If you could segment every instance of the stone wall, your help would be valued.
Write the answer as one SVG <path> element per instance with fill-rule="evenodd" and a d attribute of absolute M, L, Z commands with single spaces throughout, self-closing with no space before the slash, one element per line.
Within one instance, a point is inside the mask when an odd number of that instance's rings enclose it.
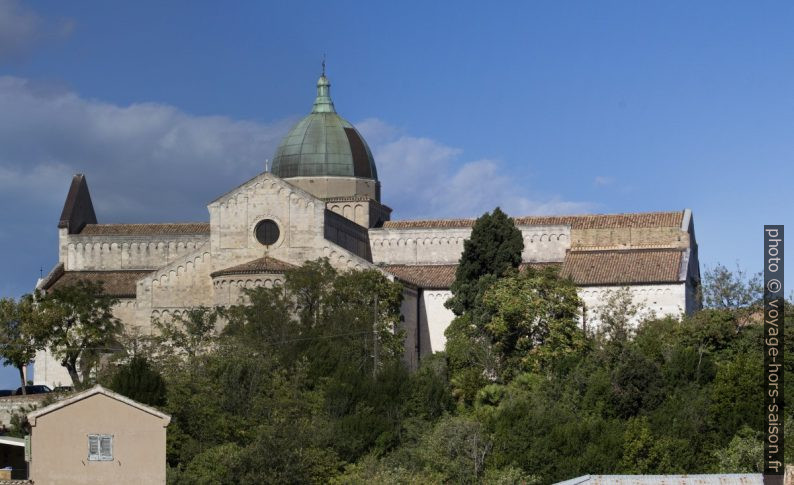
<path fill-rule="evenodd" d="M 214 302 L 215 306 L 225 306 L 248 303 L 243 290 L 261 287 L 270 288 L 283 284 L 284 280 L 284 275 L 276 274 L 257 274 L 255 275 L 250 274 L 246 275 L 226 275 L 213 278 Z"/>
<path fill-rule="evenodd" d="M 386 228 L 369 229 L 373 260 L 377 263 L 396 264 L 453 264 L 458 262 L 463 251 L 463 242 L 471 235 L 471 228 L 410 228 L 406 229 Z M 522 253 L 522 260 L 528 262 L 538 261 L 549 262 L 559 262 L 563 260 L 570 243 L 571 232 L 569 226 L 559 225 L 555 226 L 519 226 L 524 242 L 524 249 Z"/>
<path fill-rule="evenodd" d="M 208 240 L 208 235 L 153 236 L 149 237 L 131 236 L 68 235 L 65 229 L 60 229 L 61 260 L 67 271 L 155 269 L 168 264 L 194 251 Z"/>
<path fill-rule="evenodd" d="M 631 324 L 636 326 L 643 317 L 648 315 L 652 312 L 659 317 L 668 315 L 675 317 L 679 317 L 685 313 L 686 286 L 683 282 L 674 284 L 640 285 L 633 285 L 628 287 L 631 293 L 633 302 L 641 306 L 640 313 L 631 320 Z M 600 324 L 598 314 L 611 293 L 621 289 L 619 286 L 590 286 L 578 288 L 578 293 L 586 308 L 586 317 L 583 323 L 590 330 L 597 328 Z"/>
<path fill-rule="evenodd" d="M 689 246 L 689 234 L 677 227 L 628 228 L 610 228 L 574 229 L 571 234 L 571 246 L 579 249 L 590 248 L 594 249 L 599 248 L 619 249 L 661 247 L 685 248 Z"/>
<path fill-rule="evenodd" d="M 422 319 L 424 324 L 427 328 L 427 333 L 428 339 L 423 342 L 422 349 L 422 355 L 436 352 L 443 351 L 445 347 L 446 341 L 445 331 L 455 316 L 453 312 L 445 307 L 444 304 L 452 295 L 451 291 L 447 290 L 422 290 Z"/>
<path fill-rule="evenodd" d="M 366 228 L 344 217 L 329 210 L 326 210 L 324 220 L 324 239 L 331 241 L 362 258 L 371 261 L 370 245 Z"/>
<path fill-rule="evenodd" d="M 405 340 L 404 361 L 409 368 L 414 370 L 418 368 L 419 360 L 417 341 L 421 337 L 418 332 L 417 323 L 417 300 L 419 297 L 419 293 L 416 289 L 408 287 L 404 287 L 403 292 L 403 299 L 401 305 L 401 318 L 405 335 Z"/>
<path fill-rule="evenodd" d="M 35 394 L 24 396 L 12 396 L 0 397 L 0 426 L 10 426 L 11 418 L 14 414 L 25 414 L 40 407 L 42 403 L 48 396 L 53 397 L 49 394 Z"/>

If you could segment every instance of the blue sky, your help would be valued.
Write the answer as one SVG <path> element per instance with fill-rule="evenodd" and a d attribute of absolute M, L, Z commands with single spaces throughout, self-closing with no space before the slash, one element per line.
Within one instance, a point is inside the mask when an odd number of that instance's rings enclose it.
<path fill-rule="evenodd" d="M 794 116 L 794 5 L 787 2 L 460 2 L 169 2 L 37 1 L 0 0 L 0 205 L 0 296 L 17 296 L 32 289 L 41 267 L 46 272 L 56 261 L 57 223 L 72 173 L 85 172 L 101 222 L 126 222 L 207 220 L 206 203 L 262 170 L 284 132 L 310 108 L 324 52 L 337 111 L 360 128 L 374 151 L 383 186 L 383 201 L 394 208 L 394 218 L 475 216 L 499 204 L 513 214 L 693 210 L 703 269 L 719 262 L 756 272 L 762 268 L 762 225 L 791 223 Z M 13 370 L 0 371 L 0 382 L 14 382 Z"/>

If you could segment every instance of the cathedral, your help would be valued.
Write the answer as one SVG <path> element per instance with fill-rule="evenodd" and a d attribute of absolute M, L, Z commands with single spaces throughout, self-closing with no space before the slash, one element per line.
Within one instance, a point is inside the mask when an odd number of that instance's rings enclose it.
<path fill-rule="evenodd" d="M 475 219 L 392 220 L 392 209 L 381 202 L 381 185 L 372 153 L 358 130 L 338 114 L 331 99 L 329 80 L 322 74 L 317 83 L 317 93 L 311 113 L 298 122 L 281 141 L 269 169 L 208 203 L 208 221 L 189 223 L 130 224 L 100 224 L 96 217 L 86 179 L 83 174 L 74 175 L 58 225 L 58 263 L 36 286 L 44 292 L 82 280 L 103 282 L 105 292 L 119 300 L 113 312 L 128 327 L 147 333 L 154 318 L 171 318 L 195 306 L 229 306 L 242 301 L 243 289 L 282 284 L 285 271 L 312 259 L 326 258 L 339 270 L 377 268 L 404 286 L 402 311 L 406 334 L 406 363 L 415 368 L 422 357 L 445 348 L 444 332 L 454 316 L 445 306 L 463 247 Z M 582 325 L 597 325 L 596 311 L 611 290 L 628 287 L 634 302 L 659 315 L 689 314 L 698 307 L 699 266 L 692 211 L 688 209 L 666 212 L 560 216 L 521 216 L 513 218 L 524 239 L 523 265 L 558 266 L 561 275 L 573 279 L 583 302 Z M 44 350 L 35 358 L 35 384 L 70 385 L 69 373 Z"/>

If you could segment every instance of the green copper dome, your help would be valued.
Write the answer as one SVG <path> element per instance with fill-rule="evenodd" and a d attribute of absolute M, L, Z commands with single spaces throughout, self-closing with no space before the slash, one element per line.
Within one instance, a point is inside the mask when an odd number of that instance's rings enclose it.
<path fill-rule="evenodd" d="M 282 178 L 299 177 L 353 177 L 377 180 L 377 173 L 373 157 L 368 146 L 355 127 L 337 114 L 330 96 L 330 83 L 323 73 L 317 83 L 317 96 L 311 113 L 296 124 L 282 141 L 277 150 L 272 165 L 272 173 Z"/>

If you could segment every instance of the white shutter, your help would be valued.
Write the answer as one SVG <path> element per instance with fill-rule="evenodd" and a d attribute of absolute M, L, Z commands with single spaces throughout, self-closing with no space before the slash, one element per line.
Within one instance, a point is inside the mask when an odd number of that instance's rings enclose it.
<path fill-rule="evenodd" d="M 103 435 L 100 439 L 100 460 L 113 460 L 112 443 L 112 435 Z"/>
<path fill-rule="evenodd" d="M 88 461 L 95 461 L 100 459 L 100 437 L 97 435 L 88 435 L 88 449 L 89 447 L 88 456 Z"/>
<path fill-rule="evenodd" d="M 88 458 L 89 461 L 113 461 L 113 444 L 112 446 L 113 435 L 105 435 L 93 434 L 88 436 L 89 447 Z"/>

